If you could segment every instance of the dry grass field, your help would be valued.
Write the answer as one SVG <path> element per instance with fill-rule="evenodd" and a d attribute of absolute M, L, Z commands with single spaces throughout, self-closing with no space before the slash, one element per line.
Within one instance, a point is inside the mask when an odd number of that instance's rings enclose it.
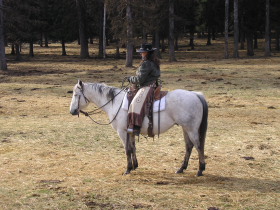
<path fill-rule="evenodd" d="M 52 43 L 48 49 L 36 46 L 35 51 L 36 57 L 32 58 L 24 57 L 24 62 L 16 62 L 9 56 L 9 71 L 0 72 L 0 209 L 57 209 L 61 210 L 96 209 L 149 209 L 166 210 L 185 209 L 206 210 L 212 207 L 222 210 L 280 210 L 280 81 L 280 53 L 274 53 L 271 58 L 264 58 L 262 50 L 256 51 L 256 57 L 247 58 L 242 50 L 240 59 L 221 59 L 223 55 L 222 40 L 215 41 L 212 46 L 206 46 L 198 40 L 195 51 L 188 51 L 186 46 L 177 52 L 178 63 L 167 63 L 167 55 L 163 55 L 162 70 L 163 90 L 170 90 L 180 88 L 204 92 L 209 104 L 209 126 L 206 141 L 206 170 L 203 177 L 195 177 L 198 167 L 197 152 L 193 150 L 188 170 L 183 174 L 175 174 L 183 159 L 184 151 L 183 136 L 180 127 L 175 126 L 166 133 L 155 139 L 141 137 L 137 145 L 139 168 L 129 175 L 123 176 L 126 166 L 126 158 L 122 144 L 115 131 L 109 126 L 102 126 L 94 124 L 84 116 L 76 117 L 69 115 L 69 107 L 72 95 L 70 91 L 79 79 L 88 82 L 103 82 L 120 88 L 123 76 L 134 75 L 139 60 L 135 60 L 135 69 L 124 68 L 124 60 L 106 59 L 79 59 L 77 44 L 71 44 L 68 49 L 69 56 L 65 57 L 60 56 L 60 46 Z M 95 116 L 98 121 L 107 122 L 106 114 Z M 23 45 L 23 54 L 27 54 L 28 46 Z M 91 45 L 90 55 L 97 54 Z"/>

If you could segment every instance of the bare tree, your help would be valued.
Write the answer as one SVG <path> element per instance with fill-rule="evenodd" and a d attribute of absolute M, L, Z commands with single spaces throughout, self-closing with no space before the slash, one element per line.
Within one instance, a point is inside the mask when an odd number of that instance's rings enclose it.
<path fill-rule="evenodd" d="M 7 66 L 5 52 L 5 45 L 4 40 L 3 25 L 4 25 L 3 20 L 3 2 L 4 1 L 0 0 L 0 69 L 3 70 L 7 70 Z"/>
<path fill-rule="evenodd" d="M 270 0 L 266 0 L 266 16 L 265 33 L 265 56 L 271 56 L 270 43 Z"/>
<path fill-rule="evenodd" d="M 228 27 L 229 17 L 229 0 L 225 0 L 225 52 L 224 56 L 227 60 L 229 57 L 228 42 L 228 29 L 229 25 Z"/>
<path fill-rule="evenodd" d="M 126 62 L 126 67 L 132 67 L 133 65 L 133 30 L 132 21 L 133 21 L 132 17 L 131 4 L 131 0 L 128 0 L 127 3 L 126 11 L 127 27 L 127 45 Z"/>
<path fill-rule="evenodd" d="M 174 0 L 169 0 L 169 61 L 172 62 L 176 61 L 175 55 L 174 38 Z"/>
<path fill-rule="evenodd" d="M 239 30 L 238 13 L 238 0 L 234 0 L 234 56 L 235 58 L 239 58 L 238 43 L 239 45 Z"/>

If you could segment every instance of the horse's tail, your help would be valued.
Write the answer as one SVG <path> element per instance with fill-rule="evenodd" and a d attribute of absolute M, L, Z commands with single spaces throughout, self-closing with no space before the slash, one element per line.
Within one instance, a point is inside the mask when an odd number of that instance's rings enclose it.
<path fill-rule="evenodd" d="M 203 114 L 201 123 L 199 129 L 199 138 L 201 147 L 204 147 L 206 135 L 208 124 L 208 105 L 205 98 L 202 94 L 198 93 L 196 94 L 197 96 L 200 100 L 203 106 Z"/>

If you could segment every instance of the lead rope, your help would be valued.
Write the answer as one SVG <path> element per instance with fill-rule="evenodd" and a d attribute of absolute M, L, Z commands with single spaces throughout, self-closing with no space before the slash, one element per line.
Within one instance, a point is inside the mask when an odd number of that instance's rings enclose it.
<path fill-rule="evenodd" d="M 100 123 L 96 121 L 92 118 L 88 112 L 83 112 L 85 111 L 80 110 L 81 113 L 85 115 L 85 116 L 90 118 L 93 122 L 99 125 L 110 125 L 116 118 L 122 106 L 123 102 L 123 99 L 122 101 L 119 108 L 118 109 L 118 110 L 116 114 L 112 120 L 108 123 Z M 98 110 L 97 108 L 96 110 Z"/>

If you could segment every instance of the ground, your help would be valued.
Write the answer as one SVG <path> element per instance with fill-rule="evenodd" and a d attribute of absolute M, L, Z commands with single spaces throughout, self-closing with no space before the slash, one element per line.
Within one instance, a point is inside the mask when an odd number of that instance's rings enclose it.
<path fill-rule="evenodd" d="M 79 59 L 78 54 L 78 45 L 74 43 L 70 44 L 67 57 L 60 56 L 60 44 L 51 44 L 49 48 L 35 47 L 35 58 L 24 57 L 24 62 L 15 62 L 12 57 L 8 57 L 9 71 L 0 71 L 0 184 L 0 209 L 162 209 L 195 209 L 201 210 L 213 207 L 221 209 L 268 209 L 273 210 L 280 209 L 280 145 L 279 141 L 280 113 L 280 53 L 275 53 L 269 58 L 264 58 L 262 50 L 256 50 L 256 57 L 248 58 L 242 50 L 240 59 L 223 59 L 222 39 L 213 42 L 213 46 L 205 46 L 204 41 L 197 41 L 196 51 L 189 51 L 186 45 L 176 53 L 178 62 L 170 63 L 164 53 L 161 66 L 164 90 L 173 90 L 179 88 L 203 92 L 209 102 L 209 124 L 206 142 L 206 170 L 203 177 L 196 177 L 198 166 L 197 151 L 193 150 L 188 169 L 182 174 L 174 174 L 180 166 L 184 155 L 184 145 L 181 127 L 175 126 L 166 133 L 155 139 L 141 137 L 137 145 L 139 168 L 129 175 L 123 176 L 126 166 L 126 158 L 122 144 L 114 130 L 109 126 L 102 126 L 94 124 L 84 116 L 76 117 L 69 115 L 69 107 L 72 95 L 71 91 L 78 79 L 88 82 L 101 82 L 118 87 L 125 76 L 134 74 L 138 64 L 137 58 L 133 68 L 125 68 L 123 59 Z M 108 122 L 106 115 L 102 113 L 94 118 L 102 122 Z M 23 44 L 23 53 L 27 54 L 28 46 Z M 98 53 L 90 47 L 92 57 Z"/>

